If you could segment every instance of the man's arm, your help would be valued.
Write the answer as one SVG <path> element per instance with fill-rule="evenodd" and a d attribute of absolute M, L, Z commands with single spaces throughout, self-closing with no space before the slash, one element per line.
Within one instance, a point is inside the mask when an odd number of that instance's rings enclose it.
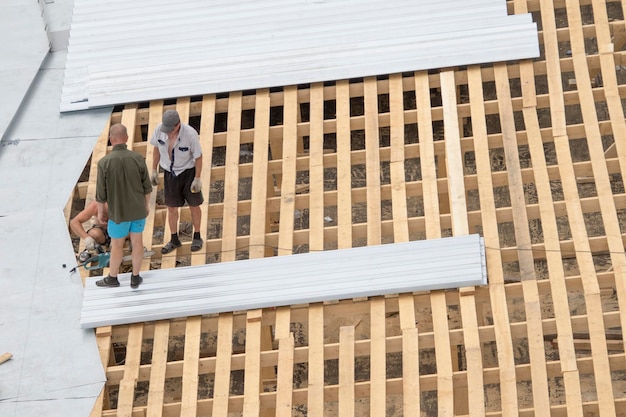
<path fill-rule="evenodd" d="M 97 216 L 97 219 L 102 223 L 106 223 L 105 212 L 105 203 L 108 199 L 108 192 L 106 184 L 106 180 L 105 169 L 102 163 L 104 160 L 99 160 L 98 165 L 96 187 Z"/>
<path fill-rule="evenodd" d="M 77 216 L 70 220 L 70 227 L 73 232 L 78 236 L 83 239 L 85 239 L 89 236 L 83 227 L 83 223 L 89 220 L 94 216 L 98 216 L 98 209 L 97 202 L 93 201 L 85 207 Z"/>
<path fill-rule="evenodd" d="M 152 170 L 157 170 L 160 160 L 160 152 L 157 146 L 153 146 L 153 153 Z"/>
<path fill-rule="evenodd" d="M 145 194 L 145 198 L 146 212 L 146 218 L 149 214 L 150 210 L 150 201 L 151 193 L 147 193 L 149 194 Z"/>
<path fill-rule="evenodd" d="M 200 178 L 201 177 L 202 169 L 202 155 L 199 156 L 199 157 L 195 159 L 195 176 L 196 178 Z"/>
<path fill-rule="evenodd" d="M 201 176 L 202 168 L 202 155 L 200 155 L 195 161 L 195 177 L 192 183 L 191 184 L 190 190 L 192 193 L 196 193 L 201 192 L 202 188 Z"/>
<path fill-rule="evenodd" d="M 155 187 L 157 187 L 159 182 L 158 179 L 158 169 L 160 157 L 160 152 L 157 146 L 153 146 L 153 153 L 152 170 L 150 176 L 150 183 Z"/>

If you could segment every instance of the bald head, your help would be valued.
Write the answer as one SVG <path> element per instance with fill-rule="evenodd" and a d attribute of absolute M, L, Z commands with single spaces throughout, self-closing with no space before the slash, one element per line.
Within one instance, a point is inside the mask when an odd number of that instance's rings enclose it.
<path fill-rule="evenodd" d="M 112 126 L 111 126 L 109 134 L 109 139 L 112 145 L 122 144 L 127 142 L 128 138 L 127 130 L 124 125 L 118 123 Z"/>

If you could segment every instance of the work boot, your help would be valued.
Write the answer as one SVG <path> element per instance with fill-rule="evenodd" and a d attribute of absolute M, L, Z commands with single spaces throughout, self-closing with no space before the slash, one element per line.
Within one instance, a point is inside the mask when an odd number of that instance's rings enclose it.
<path fill-rule="evenodd" d="M 100 287 L 119 287 L 120 285 L 119 281 L 118 281 L 117 277 L 112 277 L 109 275 L 97 281 L 96 280 L 96 285 Z"/>
<path fill-rule="evenodd" d="M 190 248 L 192 252 L 195 252 L 201 249 L 203 245 L 203 241 L 198 235 L 197 239 L 196 237 L 193 238 L 191 248 Z"/>
<path fill-rule="evenodd" d="M 143 282 L 143 278 L 139 275 L 131 275 L 131 279 L 130 284 L 131 288 L 134 289 L 138 288 L 141 283 Z"/>
<path fill-rule="evenodd" d="M 163 254 L 167 254 L 171 252 L 182 245 L 180 241 L 173 241 L 173 240 L 169 242 L 164 246 L 162 247 L 161 252 Z"/>

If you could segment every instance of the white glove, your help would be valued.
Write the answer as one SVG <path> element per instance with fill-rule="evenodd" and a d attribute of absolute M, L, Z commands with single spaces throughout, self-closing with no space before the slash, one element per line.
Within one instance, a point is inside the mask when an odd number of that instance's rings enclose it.
<path fill-rule="evenodd" d="M 190 189 L 192 193 L 197 193 L 201 191 L 202 190 L 202 186 L 201 179 L 199 178 L 194 178 L 194 179 L 191 185 Z"/>
<path fill-rule="evenodd" d="M 95 250 L 96 241 L 90 236 L 88 236 L 88 237 L 84 239 L 85 243 L 85 247 L 86 249 L 91 251 Z"/>
<path fill-rule="evenodd" d="M 158 173 L 156 169 L 153 169 L 151 175 L 150 179 L 153 186 L 158 186 L 159 181 L 158 174 Z"/>

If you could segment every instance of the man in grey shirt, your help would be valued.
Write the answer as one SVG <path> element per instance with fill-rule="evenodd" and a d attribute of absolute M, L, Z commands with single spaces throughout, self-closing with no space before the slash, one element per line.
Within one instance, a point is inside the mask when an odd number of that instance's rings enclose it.
<path fill-rule="evenodd" d="M 202 170 L 202 152 L 198 134 L 195 129 L 187 124 L 181 123 L 179 115 L 175 110 L 167 110 L 163 115 L 161 124 L 157 126 L 150 141 L 153 146 L 153 162 L 151 180 L 154 186 L 158 186 L 158 166 L 164 170 L 164 193 L 168 216 L 168 221 L 171 232 L 171 240 L 162 248 L 161 253 L 166 254 L 181 246 L 178 234 L 179 207 L 183 206 L 186 201 L 189 206 L 194 230 L 191 251 L 199 251 L 203 244 L 200 231 L 201 223 L 201 204 L 203 203 L 202 186 L 200 178 Z"/>

